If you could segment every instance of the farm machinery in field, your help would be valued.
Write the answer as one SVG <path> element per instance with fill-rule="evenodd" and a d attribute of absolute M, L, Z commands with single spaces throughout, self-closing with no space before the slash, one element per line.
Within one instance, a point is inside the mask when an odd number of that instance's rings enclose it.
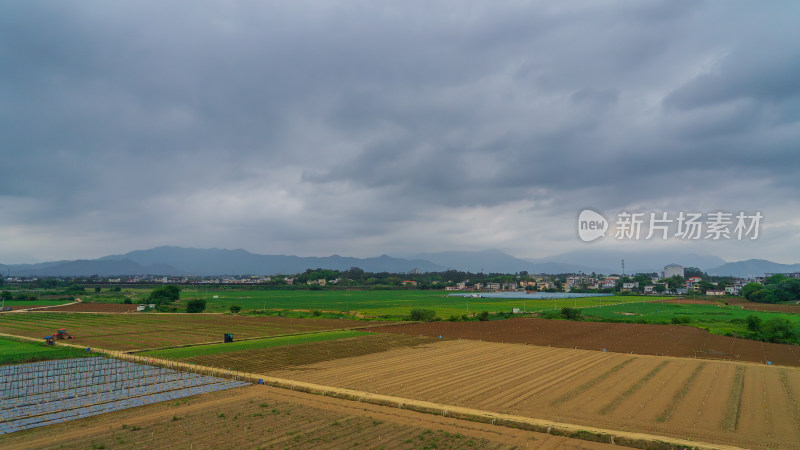
<path fill-rule="evenodd" d="M 55 340 L 69 339 L 73 339 L 75 337 L 69 333 L 65 328 L 60 328 L 52 335 L 44 337 L 46 344 L 51 345 L 55 344 Z"/>

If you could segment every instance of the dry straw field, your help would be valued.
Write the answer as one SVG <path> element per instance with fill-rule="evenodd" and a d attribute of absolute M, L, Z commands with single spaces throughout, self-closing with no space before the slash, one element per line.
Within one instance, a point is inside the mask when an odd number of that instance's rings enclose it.
<path fill-rule="evenodd" d="M 659 357 L 463 340 L 452 340 L 375 354 L 312 364 L 287 370 L 272 370 L 269 374 L 322 384 L 499 412 L 587 425 L 747 447 L 798 447 L 800 440 L 800 370 L 794 368 L 685 358 Z"/>

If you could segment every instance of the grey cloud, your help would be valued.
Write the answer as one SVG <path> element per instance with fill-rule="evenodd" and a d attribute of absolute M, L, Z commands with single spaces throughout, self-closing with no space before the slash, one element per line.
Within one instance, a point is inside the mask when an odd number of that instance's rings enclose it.
<path fill-rule="evenodd" d="M 793 2 L 764 5 L 678 1 L 600 3 L 519 3 L 405 2 L 401 5 L 313 2 L 116 2 L 65 3 L 4 2 L 0 7 L 0 127 L 4 139 L 0 153 L 0 233 L 33 228 L 41 231 L 22 233 L 5 254 L 43 254 L 44 235 L 74 236 L 91 253 L 61 257 L 94 256 L 163 244 L 230 247 L 308 254 L 324 251 L 364 256 L 410 246 L 442 245 L 439 250 L 495 246 L 513 249 L 529 225 L 543 227 L 527 248 L 559 248 L 565 235 L 545 232 L 571 222 L 576 208 L 590 204 L 608 210 L 633 205 L 695 206 L 699 192 L 710 192 L 703 201 L 731 208 L 763 198 L 765 208 L 794 203 L 798 193 L 796 144 L 800 139 L 799 39 L 788 19 L 798 12 Z M 733 195 L 739 182 L 762 179 L 754 195 Z M 489 213 L 506 228 L 496 229 L 474 217 Z M 478 225 L 448 223 L 448 216 L 469 217 Z"/>

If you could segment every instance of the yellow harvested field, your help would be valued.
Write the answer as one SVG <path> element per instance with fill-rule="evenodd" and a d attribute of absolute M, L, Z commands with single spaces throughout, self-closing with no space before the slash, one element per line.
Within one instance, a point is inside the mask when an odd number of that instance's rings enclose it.
<path fill-rule="evenodd" d="M 684 439 L 745 447 L 800 448 L 800 369 L 752 364 L 682 358 L 649 356 L 462 340 L 453 340 L 294 367 L 290 370 L 264 370 L 268 375 L 364 391 L 583 425 L 668 436 Z"/>

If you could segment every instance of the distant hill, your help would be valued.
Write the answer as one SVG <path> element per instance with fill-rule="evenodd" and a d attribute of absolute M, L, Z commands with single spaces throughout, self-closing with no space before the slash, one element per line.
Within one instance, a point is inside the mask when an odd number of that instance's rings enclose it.
<path fill-rule="evenodd" d="M 800 272 L 800 264 L 782 264 L 760 259 L 752 259 L 743 261 L 727 263 L 713 268 L 706 271 L 709 275 L 722 276 L 732 276 L 744 278 L 751 278 L 764 276 L 765 273 L 777 273 Z"/>
<path fill-rule="evenodd" d="M 647 272 L 661 272 L 665 264 L 674 263 L 698 267 L 713 275 L 729 275 L 741 277 L 761 276 L 766 272 L 800 272 L 800 264 L 788 265 L 762 260 L 752 260 L 728 263 L 718 257 L 674 252 L 627 253 L 586 249 L 538 259 L 520 259 L 498 250 L 470 251 L 453 251 L 417 254 L 407 258 L 397 258 L 386 255 L 370 258 L 359 258 L 334 255 L 323 257 L 302 257 L 291 255 L 272 255 L 254 254 L 242 249 L 205 249 L 165 246 L 146 250 L 138 250 L 120 255 L 111 255 L 92 260 L 58 261 L 33 264 L 0 265 L 0 270 L 5 274 L 20 276 L 73 276 L 166 275 L 194 275 L 291 274 L 317 268 L 341 270 L 357 267 L 369 272 L 404 273 L 416 268 L 422 272 L 436 272 L 451 269 L 476 273 L 516 273 L 526 271 L 532 274 L 589 273 L 593 272 L 607 274 L 621 272 L 620 259 L 625 259 L 626 273 Z"/>
<path fill-rule="evenodd" d="M 320 268 L 338 270 L 346 270 L 352 267 L 358 267 L 369 272 L 407 272 L 416 268 L 422 272 L 427 272 L 443 270 L 444 268 L 428 261 L 394 258 L 386 255 L 370 258 L 345 257 L 337 255 L 325 257 L 302 257 L 290 255 L 270 255 L 254 254 L 242 249 L 229 250 L 225 249 L 202 249 L 165 246 L 151 249 L 134 251 L 121 255 L 113 255 L 104 257 L 99 260 L 108 261 L 128 259 L 142 265 L 163 264 L 178 268 L 188 274 L 195 275 L 275 274 L 279 273 L 288 274 L 302 272 L 308 269 Z"/>
<path fill-rule="evenodd" d="M 20 276 L 77 276 L 160 275 L 196 275 L 200 276 L 221 275 L 296 273 L 310 269 L 321 268 L 339 270 L 346 270 L 352 267 L 358 267 L 369 272 L 387 272 L 400 273 L 410 271 L 415 268 L 422 272 L 442 271 L 443 267 L 427 261 L 396 258 L 385 255 L 372 258 L 358 258 L 335 255 L 324 257 L 301 257 L 289 255 L 266 255 L 254 254 L 241 249 L 232 250 L 222 249 L 202 249 L 165 246 L 146 250 L 139 250 L 120 255 L 111 255 L 92 260 L 61 261 L 35 264 L 7 265 L 0 265 L 0 269 L 5 274 Z"/>
<path fill-rule="evenodd" d="M 552 262 L 535 262 L 514 257 L 497 249 L 492 249 L 481 251 L 450 251 L 435 253 L 426 253 L 414 255 L 415 258 L 427 260 L 439 265 L 452 269 L 477 273 L 481 272 L 488 273 L 517 273 L 523 271 L 544 274 L 573 273 L 584 272 L 584 273 L 601 272 L 601 269 L 582 264 L 575 264 Z"/>
<path fill-rule="evenodd" d="M 5 266 L 4 272 L 17 276 L 32 276 L 49 277 L 64 276 L 69 277 L 97 275 L 102 276 L 131 275 L 183 275 L 184 271 L 162 264 L 142 265 L 128 259 L 113 261 L 89 260 L 62 261 L 55 263 L 46 263 L 27 265 L 15 265 Z"/>
<path fill-rule="evenodd" d="M 621 273 L 621 260 L 625 260 L 625 272 L 629 274 L 636 273 L 661 273 L 665 265 L 672 263 L 680 264 L 685 267 L 697 267 L 703 269 L 720 266 L 727 262 L 723 259 L 715 256 L 673 251 L 615 251 L 599 249 L 581 249 L 547 257 L 527 260 L 536 263 L 558 263 L 588 266 L 598 268 L 597 273 Z"/>

